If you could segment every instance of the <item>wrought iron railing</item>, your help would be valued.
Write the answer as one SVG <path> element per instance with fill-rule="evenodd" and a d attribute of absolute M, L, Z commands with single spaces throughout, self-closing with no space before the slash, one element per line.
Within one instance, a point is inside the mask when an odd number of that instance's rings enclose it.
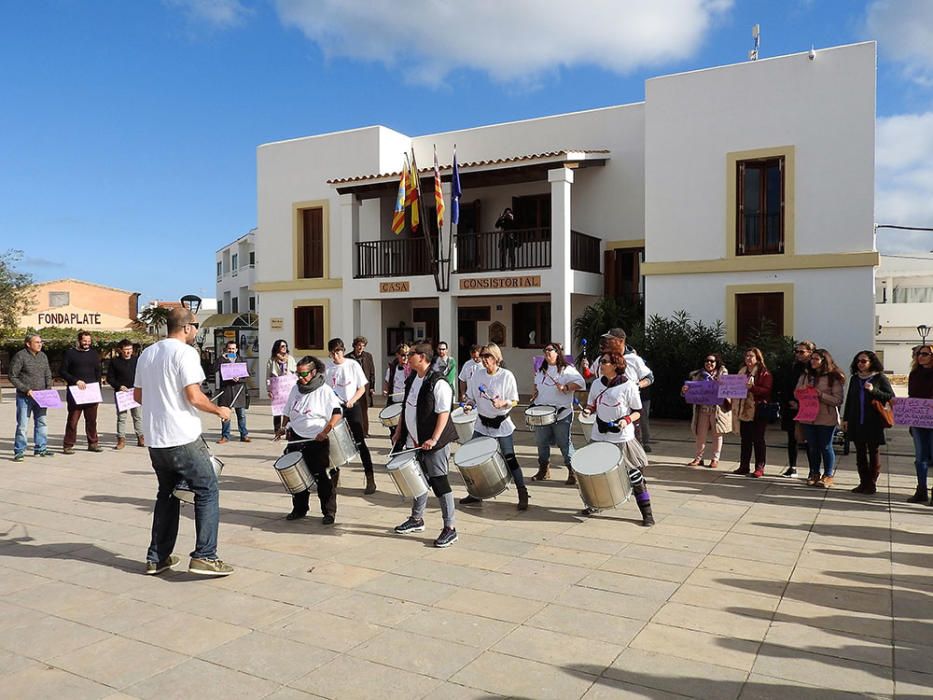
<path fill-rule="evenodd" d="M 571 231 L 571 269 L 600 274 L 601 268 L 600 239 L 575 231 Z"/>
<path fill-rule="evenodd" d="M 428 275 L 432 273 L 432 262 L 429 249 L 423 238 L 398 238 L 378 241 L 364 241 L 356 243 L 356 278 L 400 277 L 401 276 Z"/>
<path fill-rule="evenodd" d="M 512 270 L 550 267 L 552 258 L 551 252 L 551 228 L 517 229 L 516 230 L 458 234 L 456 238 L 457 256 L 456 273 L 470 273 L 503 270 Z"/>

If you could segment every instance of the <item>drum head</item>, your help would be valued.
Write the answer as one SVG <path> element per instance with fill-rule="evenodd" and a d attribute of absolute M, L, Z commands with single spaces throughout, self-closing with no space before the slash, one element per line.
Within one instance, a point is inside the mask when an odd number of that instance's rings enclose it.
<path fill-rule="evenodd" d="M 400 402 L 396 404 L 392 404 L 382 409 L 379 414 L 380 419 L 386 419 L 393 418 L 400 415 L 404 407 Z"/>
<path fill-rule="evenodd" d="M 578 415 L 578 420 L 581 424 L 589 426 L 595 424 L 596 414 L 592 413 L 587 416 L 583 415 L 582 410 Z"/>
<path fill-rule="evenodd" d="M 556 411 L 554 407 L 550 406 L 531 406 L 526 409 L 525 414 L 529 416 L 543 416 L 555 413 Z"/>
<path fill-rule="evenodd" d="M 477 412 L 473 410 L 468 413 L 464 411 L 463 407 L 458 407 L 451 412 L 450 417 L 453 422 L 458 423 L 471 423 L 476 421 Z"/>
<path fill-rule="evenodd" d="M 286 453 L 277 459 L 274 463 L 274 468 L 279 469 L 286 469 L 299 462 L 302 458 L 302 454 L 299 450 L 294 452 Z"/>
<path fill-rule="evenodd" d="M 605 442 L 593 442 L 575 451 L 572 460 L 574 471 L 585 475 L 596 475 L 605 473 L 619 464 L 622 459 L 622 453 L 619 447 L 613 443 Z"/>
<path fill-rule="evenodd" d="M 488 437 L 479 437 L 471 440 L 461 446 L 455 454 L 455 463 L 460 466 L 473 466 L 484 463 L 492 457 L 498 450 L 498 440 Z"/>
<path fill-rule="evenodd" d="M 416 461 L 415 455 L 410 454 L 403 454 L 392 457 L 387 464 L 387 469 L 390 470 L 400 469 L 411 462 Z"/>

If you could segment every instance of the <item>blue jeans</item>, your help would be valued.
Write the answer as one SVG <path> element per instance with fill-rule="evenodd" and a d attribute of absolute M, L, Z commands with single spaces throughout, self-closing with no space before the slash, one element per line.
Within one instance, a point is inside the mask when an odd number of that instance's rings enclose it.
<path fill-rule="evenodd" d="M 243 407 L 238 407 L 232 410 L 234 410 L 236 417 L 238 430 L 241 438 L 247 437 L 248 433 L 246 422 L 246 409 Z M 229 440 L 231 435 L 231 420 L 222 421 L 222 437 Z"/>
<path fill-rule="evenodd" d="M 27 438 L 26 434 L 29 416 L 33 415 L 34 431 L 33 437 L 34 447 L 34 453 L 38 455 L 47 450 L 47 409 L 39 407 L 32 399 L 17 392 L 16 399 L 16 428 L 14 442 L 14 455 L 24 455 L 27 445 Z"/>
<path fill-rule="evenodd" d="M 196 538 L 195 550 L 189 556 L 201 559 L 216 559 L 217 537 L 219 522 L 219 490 L 216 475 L 210 460 L 210 454 L 202 439 L 185 445 L 166 448 L 149 448 L 150 459 L 158 480 L 158 491 L 154 508 L 151 540 L 146 561 L 161 562 L 172 554 L 177 538 L 179 523 L 180 501 L 173 496 L 172 492 L 179 481 L 185 480 L 194 495 Z"/>
<path fill-rule="evenodd" d="M 515 456 L 513 434 L 506 435 L 508 436 L 495 437 L 491 438 L 498 441 L 500 449 L 508 467 L 513 476 L 513 480 L 517 487 L 523 487 L 524 483 L 523 474 Z M 474 430 L 473 438 L 482 437 L 491 437 Z"/>
<path fill-rule="evenodd" d="M 835 454 L 832 444 L 832 439 L 837 427 L 832 425 L 828 426 L 818 425 L 802 424 L 803 431 L 807 442 L 807 449 L 810 475 L 819 477 L 822 462 L 824 476 L 833 476 L 835 465 Z"/>
<path fill-rule="evenodd" d="M 913 440 L 915 453 L 915 467 L 917 475 L 918 484 L 918 488 L 927 489 L 927 477 L 928 469 L 933 458 L 933 429 L 929 428 L 911 427 L 911 432 Z"/>
<path fill-rule="evenodd" d="M 550 462 L 550 446 L 558 446 L 562 454 L 565 466 L 570 466 L 572 457 L 575 451 L 571 438 L 571 428 L 573 417 L 573 411 L 567 417 L 549 425 L 536 427 L 534 432 L 538 453 L 538 462 L 542 467 Z"/>

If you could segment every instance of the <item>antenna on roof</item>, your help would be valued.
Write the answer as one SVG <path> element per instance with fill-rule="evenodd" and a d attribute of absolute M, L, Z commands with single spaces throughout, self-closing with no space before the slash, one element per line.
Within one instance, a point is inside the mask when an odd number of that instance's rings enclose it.
<path fill-rule="evenodd" d="M 748 58 L 752 61 L 756 61 L 759 55 L 760 39 L 760 24 L 755 24 L 752 29 L 752 36 L 754 40 L 754 48 L 748 52 Z"/>

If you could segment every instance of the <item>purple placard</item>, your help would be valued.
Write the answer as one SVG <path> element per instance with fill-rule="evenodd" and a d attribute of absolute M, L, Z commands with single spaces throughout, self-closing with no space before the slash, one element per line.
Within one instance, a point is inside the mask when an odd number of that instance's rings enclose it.
<path fill-rule="evenodd" d="M 103 402 L 99 382 L 86 383 L 84 390 L 75 385 L 68 386 L 68 390 L 72 397 L 76 405 L 85 405 Z"/>
<path fill-rule="evenodd" d="M 226 381 L 250 376 L 249 375 L 246 362 L 242 363 L 224 363 L 220 365 L 220 370 L 221 378 Z"/>
<path fill-rule="evenodd" d="M 924 428 L 933 428 L 933 399 L 909 398 L 899 398 L 890 401 L 893 411 L 895 424 Z"/>
<path fill-rule="evenodd" d="M 687 389 L 685 396 L 686 403 L 701 405 L 718 405 L 723 401 L 718 397 L 719 387 L 718 382 L 705 380 L 684 382 Z"/>
<path fill-rule="evenodd" d="M 794 395 L 798 403 L 798 409 L 797 413 L 794 417 L 794 421 L 811 422 L 816 419 L 819 411 L 819 393 L 814 387 L 803 387 L 795 390 Z"/>
<path fill-rule="evenodd" d="M 532 356 L 534 372 L 537 373 L 545 361 L 544 356 Z M 565 358 L 569 366 L 574 366 L 574 359 L 572 355 L 565 355 Z"/>
<path fill-rule="evenodd" d="M 127 391 L 116 391 L 114 394 L 118 413 L 119 412 L 124 412 L 140 406 L 140 404 L 135 401 L 134 391 L 132 389 Z"/>
<path fill-rule="evenodd" d="M 269 377 L 269 391 L 271 395 L 272 416 L 278 416 L 283 415 L 285 405 L 292 388 L 294 387 L 297 381 L 297 375 L 293 374 L 287 374 L 285 375 Z"/>
<path fill-rule="evenodd" d="M 720 377 L 718 381 L 719 387 L 718 394 L 718 398 L 723 399 L 745 399 L 748 395 L 748 376 L 744 374 L 738 374 L 734 375 L 724 375 Z"/>
<path fill-rule="evenodd" d="M 32 390 L 31 397 L 39 407 L 48 409 L 51 408 L 62 408 L 62 403 L 61 398 L 57 390 L 51 389 L 43 390 Z"/>

